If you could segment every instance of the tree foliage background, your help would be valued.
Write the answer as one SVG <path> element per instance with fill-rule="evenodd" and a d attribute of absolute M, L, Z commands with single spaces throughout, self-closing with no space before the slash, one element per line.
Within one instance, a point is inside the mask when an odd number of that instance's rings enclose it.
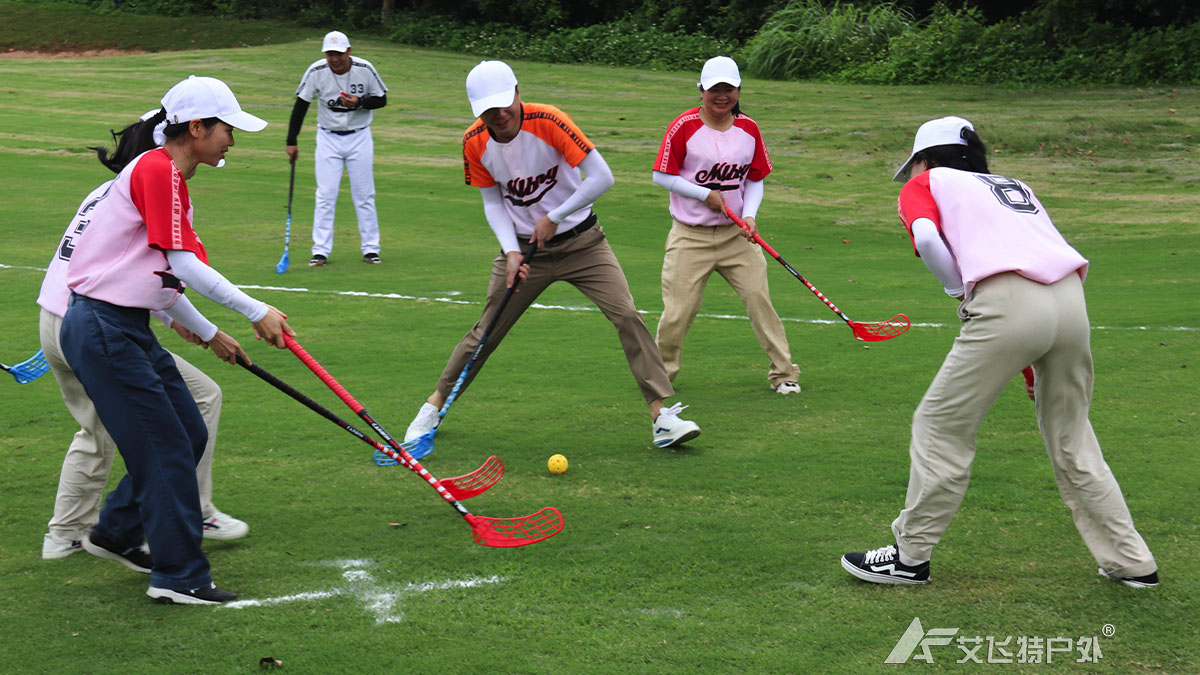
<path fill-rule="evenodd" d="M 841 0 L 446 0 L 40 0 L 89 6 L 96 11 L 286 19 L 309 25 L 375 34 L 409 44 L 455 50 L 496 58 L 514 58 L 692 70 L 713 54 L 733 55 L 750 75 L 783 79 L 815 78 L 868 83 L 1038 83 L 1081 84 L 1186 83 L 1200 81 L 1200 3 L 1193 0 L 909 0 L 845 2 Z"/>

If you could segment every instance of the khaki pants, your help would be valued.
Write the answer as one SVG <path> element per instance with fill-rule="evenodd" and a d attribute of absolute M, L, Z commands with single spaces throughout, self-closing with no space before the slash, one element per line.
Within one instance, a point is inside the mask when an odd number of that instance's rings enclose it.
<path fill-rule="evenodd" d="M 565 281 L 576 287 L 597 306 L 615 327 L 631 371 L 647 403 L 669 397 L 674 393 L 658 350 L 634 302 L 620 264 L 607 242 L 602 227 L 595 226 L 577 236 L 539 250 L 531 261 L 529 275 L 513 295 L 483 348 L 460 392 L 465 391 L 488 357 L 498 346 L 509 330 L 546 287 L 556 281 Z M 448 396 L 479 341 L 506 289 L 507 258 L 502 253 L 494 260 L 485 305 L 480 319 L 454 349 L 437 386 L 440 396 Z"/>
<path fill-rule="evenodd" d="M 1093 380 L 1088 319 L 1081 280 L 1076 273 L 1048 286 L 1012 273 L 1004 273 L 982 280 L 958 309 L 964 326 L 914 415 L 910 449 L 911 471 L 905 506 L 892 525 L 899 549 L 912 558 L 927 559 L 957 511 L 968 482 L 978 426 L 1007 384 L 1028 364 L 1034 365 L 1037 417 L 1061 495 L 1072 514 L 1078 531 L 1100 567 L 1115 577 L 1140 576 L 1156 571 L 1157 563 L 1135 527 L 1119 486 L 1104 458 L 1088 418 Z"/>
<path fill-rule="evenodd" d="M 705 287 L 711 274 L 716 271 L 728 282 L 744 303 L 755 335 L 770 361 L 768 380 L 772 386 L 799 379 L 800 370 L 792 360 L 783 325 L 771 302 L 766 271 L 766 262 L 760 247 L 740 237 L 738 226 L 690 226 L 675 220 L 668 236 L 662 272 L 662 298 L 664 310 L 657 327 L 656 341 L 671 380 L 675 379 L 682 365 L 682 343 L 701 306 Z"/>
<path fill-rule="evenodd" d="M 68 540 L 81 540 L 98 521 L 100 506 L 117 449 L 113 440 L 101 422 L 91 400 L 63 356 L 59 340 L 62 318 L 42 309 L 39 318 L 40 343 L 69 411 L 81 428 L 75 434 L 64 458 L 52 519 L 48 524 L 51 535 Z M 218 385 L 200 370 L 172 352 L 176 365 L 195 400 L 208 430 L 208 441 L 201 459 L 196 468 L 203 517 L 207 519 L 217 511 L 212 501 L 212 457 L 215 444 L 223 395 Z"/>

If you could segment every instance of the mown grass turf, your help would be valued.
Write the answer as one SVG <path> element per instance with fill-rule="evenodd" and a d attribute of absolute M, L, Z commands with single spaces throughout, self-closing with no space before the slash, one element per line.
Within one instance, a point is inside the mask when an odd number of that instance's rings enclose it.
<path fill-rule="evenodd" d="M 245 672 L 272 655 L 290 672 L 742 672 L 876 671 L 915 616 L 928 628 L 958 627 L 960 636 L 1101 637 L 1102 659 L 1090 667 L 1062 654 L 1037 670 L 1195 671 L 1197 581 L 1190 570 L 1197 544 L 1197 350 L 1200 232 L 1195 223 L 1197 90 L 1010 90 L 848 87 L 746 80 L 742 107 L 761 124 L 775 163 L 759 223 L 767 240 L 855 320 L 879 320 L 903 310 L 917 325 L 886 344 L 858 344 L 838 318 L 771 260 L 772 294 L 803 372 L 801 396 L 780 397 L 767 390 L 765 361 L 744 318 L 738 299 L 715 278 L 687 342 L 678 395 L 705 433 L 676 452 L 652 448 L 647 417 L 610 326 L 597 311 L 530 310 L 449 415 L 426 464 L 437 475 L 464 474 L 495 452 L 508 466 L 499 485 L 466 505 L 483 516 L 517 516 L 554 504 L 567 518 L 562 535 L 530 547 L 502 551 L 475 546 L 466 525 L 409 472 L 372 466 L 369 449 L 261 382 L 164 332 L 161 339 L 218 379 L 226 394 L 215 471 L 217 505 L 252 525 L 245 540 L 205 544 L 218 582 L 249 600 L 291 599 L 242 609 L 159 607 L 144 597 L 146 578 L 84 553 L 49 563 L 38 558 L 63 452 L 75 429 L 49 377 L 25 386 L 0 381 L 0 572 L 7 600 L 0 607 L 5 669 L 74 672 Z M 461 83 L 477 58 L 357 40 L 354 52 L 374 62 L 391 89 L 374 127 L 384 263 L 361 265 L 348 190 L 344 189 L 331 265 L 317 270 L 304 265 L 312 189 L 312 115 L 302 136 L 289 272 L 277 276 L 287 190 L 284 132 L 296 81 L 320 47 L 313 38 L 295 44 L 80 60 L 0 61 L 8 95 L 0 109 L 0 357 L 20 361 L 37 349 L 35 297 L 46 261 L 81 197 L 110 175 L 84 150 L 155 104 L 168 86 L 191 73 L 228 80 L 246 108 L 272 122 L 261 134 L 238 134 L 225 169 L 202 167 L 190 186 L 199 231 L 217 269 L 249 290 L 288 313 L 302 343 L 394 434 L 400 434 L 432 386 L 455 342 L 477 318 L 495 242 L 483 219 L 477 190 L 462 186 L 459 139 L 470 118 Z M 957 332 L 953 305 L 915 257 L 896 217 L 892 171 L 905 157 L 920 121 L 948 113 L 967 115 L 996 149 L 994 170 L 1027 179 L 1092 266 L 1087 282 L 1097 376 L 1092 420 L 1140 529 L 1161 563 L 1162 587 L 1139 593 L 1100 578 L 1058 495 L 1029 404 L 1015 380 L 982 426 L 971 489 L 933 561 L 933 584 L 916 589 L 861 584 L 838 567 L 841 553 L 884 545 L 904 496 L 910 415 Z M 574 116 L 612 165 L 618 184 L 595 205 L 652 331 L 660 308 L 659 275 L 667 226 L 666 196 L 648 177 L 664 125 L 695 100 L 695 74 L 514 63 L 525 100 L 552 102 Z M 295 358 L 254 341 L 244 320 L 201 299 L 196 303 L 246 346 L 255 361 L 351 420 L 355 418 Z M 545 305 L 588 308 L 579 292 L 562 285 L 539 299 Z M 1089 128 L 1107 129 L 1093 154 L 1053 150 L 1079 147 Z M 932 648 L 936 663 L 949 670 L 963 652 L 952 645 Z M 554 452 L 569 457 L 570 471 L 552 477 L 544 464 Z M 35 114 L 15 91 L 53 94 Z"/>

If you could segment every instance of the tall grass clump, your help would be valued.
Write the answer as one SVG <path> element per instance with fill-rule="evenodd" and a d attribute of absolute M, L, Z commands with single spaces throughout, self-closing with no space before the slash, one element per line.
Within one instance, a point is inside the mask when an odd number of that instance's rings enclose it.
<path fill-rule="evenodd" d="M 736 42 L 702 34 L 667 30 L 653 24 L 644 24 L 631 19 L 577 27 L 534 30 L 503 24 L 459 24 L 444 18 L 405 14 L 394 23 L 389 36 L 394 41 L 410 45 L 434 47 L 494 58 L 520 59 L 547 62 L 632 66 L 676 70 L 698 70 L 706 59 L 718 54 L 733 53 L 738 47 Z"/>
<path fill-rule="evenodd" d="M 914 19 L 907 10 L 890 3 L 877 4 L 867 7 L 837 2 L 827 7 L 818 0 L 795 0 L 770 17 L 761 29 L 747 44 L 744 54 L 747 70 L 756 76 L 781 79 L 799 79 L 834 75 L 848 68 L 856 68 L 876 60 L 887 51 L 890 40 L 911 29 Z"/>

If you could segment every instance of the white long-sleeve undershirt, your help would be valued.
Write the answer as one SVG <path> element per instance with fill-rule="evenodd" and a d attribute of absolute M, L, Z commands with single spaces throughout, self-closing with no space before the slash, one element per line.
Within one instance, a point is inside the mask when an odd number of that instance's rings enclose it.
<path fill-rule="evenodd" d="M 593 203 L 605 192 L 615 184 L 615 180 L 610 168 L 600 153 L 598 149 L 594 148 L 583 157 L 578 167 L 585 176 L 577 190 L 560 205 L 548 214 L 549 218 L 556 223 L 560 223 L 570 215 Z"/>
<path fill-rule="evenodd" d="M 560 223 L 568 216 L 591 204 L 616 183 L 611 170 L 597 149 L 592 149 L 577 166 L 586 175 L 577 190 L 558 207 L 547 214 L 553 222 Z M 520 250 L 519 239 L 515 225 L 506 210 L 500 185 L 479 188 L 484 207 L 485 218 L 499 241 L 503 252 L 507 253 Z"/>
<path fill-rule="evenodd" d="M 253 298 L 239 289 L 213 268 L 203 262 L 192 252 L 183 250 L 169 250 L 167 254 L 172 274 L 205 297 L 244 316 L 252 322 L 257 322 L 266 316 L 269 308 L 266 304 Z"/>
<path fill-rule="evenodd" d="M 163 320 L 169 328 L 173 322 L 178 322 L 204 341 L 207 342 L 213 339 L 218 331 L 218 327 L 201 314 L 185 295 L 181 295 L 172 306 L 162 312 L 167 320 Z M 152 313 L 157 315 L 157 311 Z"/>
<path fill-rule="evenodd" d="M 943 286 L 946 293 L 952 297 L 960 297 L 964 295 L 965 289 L 957 262 L 941 236 L 935 223 L 927 218 L 919 218 L 912 223 L 911 229 L 915 246 L 924 264 Z"/>
<path fill-rule="evenodd" d="M 711 189 L 699 185 L 686 180 L 679 175 L 656 171 L 652 171 L 652 179 L 657 185 L 682 196 L 703 201 L 707 199 Z M 764 195 L 764 186 L 763 181 L 746 180 L 745 185 L 742 213 L 737 215 L 743 218 L 756 218 Z"/>

